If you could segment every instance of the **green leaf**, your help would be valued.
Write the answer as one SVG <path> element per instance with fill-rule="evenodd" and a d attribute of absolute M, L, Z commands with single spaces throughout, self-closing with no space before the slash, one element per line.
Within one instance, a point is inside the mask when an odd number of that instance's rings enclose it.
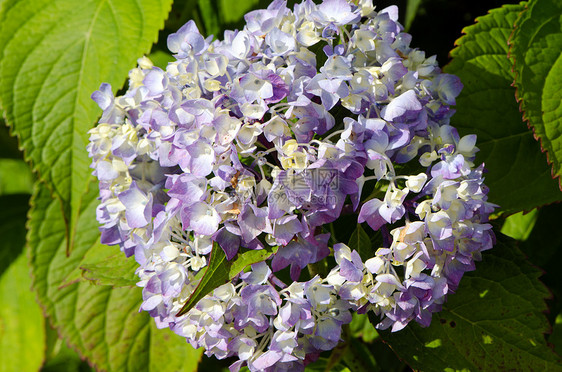
<path fill-rule="evenodd" d="M 405 31 L 409 30 L 417 14 L 420 4 L 421 6 L 422 0 L 407 0 L 406 11 L 404 25 Z"/>
<path fill-rule="evenodd" d="M 477 145 L 480 149 L 476 158 L 476 164 L 484 162 L 489 171 L 486 175 L 486 184 L 490 188 L 489 201 L 500 205 L 500 210 L 509 213 L 527 210 L 562 199 L 562 194 L 558 188 L 556 181 L 552 180 L 546 158 L 523 121 L 515 97 L 515 90 L 511 85 L 514 78 L 507 55 L 508 49 L 507 41 L 518 15 L 523 9 L 523 5 L 506 5 L 501 8 L 492 10 L 488 15 L 478 18 L 476 24 L 464 29 L 465 35 L 457 41 L 458 47 L 451 52 L 452 62 L 445 68 L 446 72 L 459 76 L 465 87 L 457 99 L 456 112 L 451 119 L 452 125 L 458 128 L 461 135 L 473 133 L 478 135 Z"/>
<path fill-rule="evenodd" d="M 203 32 L 204 25 L 202 24 L 199 13 L 198 4 L 198 0 L 174 0 L 172 4 L 172 8 L 166 21 L 165 26 L 165 31 L 166 35 L 178 31 L 188 20 L 194 20 L 199 28 L 200 32 Z M 162 50 L 167 51 L 167 41 L 162 38 L 158 41 L 158 43 Z"/>
<path fill-rule="evenodd" d="M 514 239 L 522 241 L 526 241 L 529 237 L 534 227 L 538 217 L 539 212 L 536 208 L 527 213 L 521 212 L 507 217 L 502 227 L 501 232 L 506 235 Z"/>
<path fill-rule="evenodd" d="M 347 245 L 352 250 L 356 250 L 364 261 L 374 256 L 375 251 L 379 247 L 373 247 L 371 239 L 362 227 L 361 224 L 357 224 L 356 228 L 352 234 Z"/>
<path fill-rule="evenodd" d="M 2 356 L 0 360 L 0 371 L 6 372 L 37 371 L 43 363 L 45 352 L 45 342 L 44 319 L 40 308 L 35 299 L 35 294 L 30 291 L 31 283 L 26 256 L 23 252 L 0 278 L 0 327 L 0 348 Z"/>
<path fill-rule="evenodd" d="M 8 159 L 0 158 L 0 195 L 17 194 L 31 194 L 33 186 L 33 177 L 28 165 L 23 160 L 15 159 Z"/>
<path fill-rule="evenodd" d="M 525 119 L 541 143 L 541 147 L 547 152 L 549 161 L 552 165 L 552 176 L 560 178 L 562 174 L 562 27 L 562 3 L 558 0 L 530 0 L 527 9 L 516 22 L 514 32 L 510 40 L 511 45 L 510 56 L 514 63 L 515 77 L 515 85 Z"/>
<path fill-rule="evenodd" d="M 231 280 L 248 266 L 265 260 L 277 252 L 278 246 L 271 247 L 267 245 L 265 248 L 257 250 L 246 250 L 237 254 L 232 260 L 228 261 L 225 253 L 221 247 L 216 243 L 214 243 L 208 264 L 199 284 L 186 303 L 178 313 L 177 316 L 181 316 L 190 310 L 203 298 L 215 289 Z"/>
<path fill-rule="evenodd" d="M 171 6 L 171 0 L 6 0 L 1 3 L 0 16 L 0 103 L 5 113 L 6 120 L 20 140 L 21 147 L 25 150 L 25 159 L 30 162 L 43 180 L 62 203 L 70 244 L 85 190 L 90 178 L 89 160 L 85 149 L 88 142 L 88 132 L 102 112 L 89 96 L 104 82 L 112 84 L 114 91 L 123 85 L 128 72 L 143 53 L 147 53 L 155 40 Z"/>
<path fill-rule="evenodd" d="M 45 187 L 38 184 L 32 198 L 32 209 L 30 213 L 28 243 L 31 248 L 30 254 L 33 277 L 33 285 L 40 301 L 51 323 L 68 343 L 99 370 L 126 372 L 161 371 L 196 371 L 201 352 L 192 349 L 182 337 L 165 335 L 153 327 L 154 322 L 146 312 L 139 313 L 142 297 L 141 288 L 101 286 L 93 285 L 89 282 L 80 282 L 61 286 L 67 278 L 81 263 L 88 250 L 98 247 L 99 234 L 95 217 L 95 210 L 98 203 L 96 186 L 92 184 L 89 193 L 85 195 L 76 231 L 75 248 L 67 258 L 65 251 L 66 244 L 64 220 L 59 202 L 50 196 L 50 191 Z M 166 363 L 162 363 L 159 355 L 165 355 L 168 359 Z"/>
<path fill-rule="evenodd" d="M 200 0 L 198 1 L 201 17 L 205 26 L 205 31 L 208 36 L 213 35 L 216 37 L 220 37 L 219 33 L 220 31 L 220 25 L 219 16 L 221 13 L 217 7 L 217 2 L 213 0 Z M 232 3 L 232 1 L 229 2 Z"/>
<path fill-rule="evenodd" d="M 154 321 L 150 318 L 150 328 L 149 326 L 150 340 L 149 349 L 151 350 L 150 357 L 150 362 L 148 370 L 153 371 L 171 371 L 194 372 L 198 371 L 198 365 L 202 355 L 203 349 L 195 350 L 188 344 L 185 339 L 175 334 L 169 329 L 158 329 Z"/>
<path fill-rule="evenodd" d="M 219 0 L 220 11 L 219 15 L 220 15 L 222 24 L 234 24 L 240 21 L 247 12 L 258 6 L 261 0 L 241 0 L 237 1 L 227 0 Z"/>
<path fill-rule="evenodd" d="M 116 246 L 110 246 L 104 245 L 99 242 L 86 251 L 80 262 L 75 269 L 70 272 L 61 283 L 60 287 L 65 287 L 72 284 L 80 282 L 89 281 L 97 285 L 110 285 L 115 287 L 130 286 L 134 286 L 138 280 L 135 274 L 138 265 L 133 258 L 126 258 L 119 250 Z"/>
<path fill-rule="evenodd" d="M 0 204 L 2 207 L 2 212 L 0 215 L 0 235 L 2 238 L 0 244 L 0 276 L 10 265 L 21 253 L 25 244 L 26 229 L 25 224 L 29 207 L 29 195 L 21 194 L 0 196 Z"/>
<path fill-rule="evenodd" d="M 482 262 L 478 263 L 475 271 L 465 275 L 456 293 L 449 296 L 442 312 L 434 314 L 431 326 L 424 329 L 417 324 L 411 324 L 401 331 L 393 333 L 386 331 L 379 333 L 398 355 L 414 369 L 422 369 L 426 371 L 480 370 L 489 371 L 509 370 L 526 371 L 562 371 L 561 359 L 546 345 L 544 333 L 548 331 L 549 325 L 544 313 L 547 309 L 544 301 L 549 295 L 548 289 L 538 280 L 541 272 L 527 261 L 511 239 L 500 234 L 497 244 L 491 251 L 484 253 Z"/>
<path fill-rule="evenodd" d="M 200 20 L 207 36 L 214 35 L 216 39 L 221 39 L 225 30 L 230 29 L 241 29 L 244 25 L 244 15 L 250 11 L 257 8 L 265 8 L 269 5 L 270 1 L 264 0 L 239 0 L 235 1 L 229 0 L 197 0 L 198 6 L 198 11 L 192 11 L 195 18 L 200 16 Z"/>
<path fill-rule="evenodd" d="M 176 59 L 169 53 L 159 50 L 156 51 L 149 55 L 149 59 L 152 61 L 155 66 L 159 67 L 164 70 L 165 70 L 169 62 L 171 62 Z"/>
<path fill-rule="evenodd" d="M 83 277 L 97 285 L 109 285 L 115 287 L 120 287 L 127 286 L 134 287 L 139 280 L 135 273 L 135 271 L 139 266 L 133 257 L 126 258 L 122 252 L 118 252 L 117 254 L 110 255 L 95 263 L 81 263 L 80 268 Z M 114 251 L 116 250 L 115 247 L 109 247 Z M 104 248 L 108 246 L 101 246 L 98 248 Z"/>
<path fill-rule="evenodd" d="M 353 317 L 352 321 L 349 326 L 350 328 L 351 336 L 354 338 L 361 338 L 364 342 L 369 343 L 373 342 L 374 340 L 378 338 L 378 333 L 368 318 L 365 314 L 361 314 L 353 313 Z"/>
<path fill-rule="evenodd" d="M 93 246 L 87 250 L 77 267 L 68 274 L 61 283 L 60 287 L 65 287 L 72 284 L 85 281 L 89 281 L 93 284 L 98 285 L 109 285 L 115 287 L 135 286 L 138 281 L 135 271 L 139 266 L 132 256 L 128 258 L 115 246 L 107 246 L 98 242 Z"/>

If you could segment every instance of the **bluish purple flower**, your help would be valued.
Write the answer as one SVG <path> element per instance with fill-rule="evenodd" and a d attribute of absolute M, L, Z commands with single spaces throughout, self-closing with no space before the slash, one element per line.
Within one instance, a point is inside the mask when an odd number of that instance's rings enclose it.
<path fill-rule="evenodd" d="M 265 9 L 245 14 L 246 25 L 238 31 L 226 31 L 222 40 L 202 36 L 192 20 L 168 37 L 168 47 L 176 58 L 163 71 L 144 56 L 130 73 L 129 89 L 123 96 L 115 97 L 107 83 L 91 95 L 103 111 L 99 126 L 91 130 L 88 150 L 94 175 L 99 179 L 100 203 L 96 211 L 103 244 L 118 244 L 127 256 L 134 255 L 143 296 L 141 310 L 149 312 L 159 328 L 168 327 L 196 347 L 220 359 L 233 357 L 232 372 L 246 366 L 252 371 L 299 371 L 343 340 L 342 326 L 351 322 L 353 312 L 379 315 L 378 328 L 399 331 L 413 321 L 428 327 L 432 313 L 440 310 L 448 295 L 456 290 L 465 272 L 473 270 L 483 251 L 492 248 L 495 238 L 487 219 L 495 206 L 487 201 L 488 188 L 483 184 L 483 165 L 475 167 L 476 135 L 461 136 L 449 124 L 456 98 L 462 87 L 458 78 L 441 72 L 434 58 L 410 46 L 411 38 L 398 22 L 397 6 L 376 10 L 370 1 L 326 0 L 319 4 L 306 0 L 289 10 L 284 0 L 275 0 Z M 217 244 L 223 250 L 230 265 L 244 252 L 272 247 L 276 253 L 234 275 L 229 282 L 213 290 L 184 315 L 176 315 L 198 287 Z M 340 227 L 355 218 L 369 234 L 381 234 L 382 242 L 373 248 L 370 258 L 336 241 Z M 316 264 L 330 256 L 327 276 L 300 281 L 304 270 L 313 272 Z M 336 237 L 330 234 L 332 222 L 336 227 Z"/>

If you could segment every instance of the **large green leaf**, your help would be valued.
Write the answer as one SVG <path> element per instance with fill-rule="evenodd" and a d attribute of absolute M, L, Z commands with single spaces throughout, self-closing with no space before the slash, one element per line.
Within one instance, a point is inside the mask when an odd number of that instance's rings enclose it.
<path fill-rule="evenodd" d="M 548 331 L 550 326 L 543 312 L 547 309 L 544 301 L 549 295 L 548 289 L 538 280 L 541 272 L 527 261 L 511 239 L 501 235 L 498 239 L 498 244 L 490 251 L 483 254 L 483 261 L 477 264 L 476 271 L 466 274 L 463 278 L 457 293 L 450 295 L 443 311 L 433 315 L 431 327 L 423 328 L 416 324 L 411 324 L 403 330 L 395 333 L 385 331 L 379 333 L 399 356 L 413 368 L 428 371 L 478 370 L 489 371 L 562 371 L 561 359 L 546 344 L 544 333 Z"/>
<path fill-rule="evenodd" d="M 558 188 L 556 181 L 552 180 L 546 158 L 522 119 L 515 97 L 515 90 L 511 85 L 514 78 L 511 68 L 511 63 L 507 57 L 508 47 L 507 41 L 518 15 L 523 9 L 523 5 L 507 5 L 501 8 L 492 10 L 488 15 L 478 18 L 476 24 L 465 29 L 465 35 L 457 41 L 458 47 L 451 52 L 452 61 L 444 71 L 458 75 L 465 86 L 457 100 L 456 113 L 451 119 L 452 125 L 458 128 L 461 135 L 472 133 L 479 135 L 477 145 L 480 149 L 476 159 L 477 163 L 484 162 L 489 172 L 486 176 L 486 183 L 490 188 L 489 197 L 491 202 L 499 204 L 502 210 L 509 213 L 530 209 L 562 199 L 562 194 Z"/>
<path fill-rule="evenodd" d="M 247 250 L 240 252 L 231 260 L 227 260 L 226 255 L 222 248 L 216 243 L 214 243 L 211 253 L 208 265 L 197 287 L 186 303 L 178 313 L 178 316 L 186 313 L 191 309 L 204 297 L 215 289 L 231 280 L 248 266 L 265 260 L 277 252 L 278 246 L 271 247 L 269 246 L 259 250 Z"/>
<path fill-rule="evenodd" d="M 514 63 L 516 76 L 515 83 L 517 90 L 517 97 L 520 101 L 524 116 L 540 141 L 543 149 L 548 153 L 548 159 L 552 164 L 552 176 L 561 178 L 562 172 L 562 3 L 558 0 L 530 0 L 527 11 L 523 13 L 516 23 L 514 32 L 510 40 L 511 45 L 510 56 Z"/>
<path fill-rule="evenodd" d="M 31 262 L 34 279 L 33 283 L 41 303 L 53 326 L 57 328 L 63 338 L 99 369 L 111 371 L 195 371 L 202 352 L 193 350 L 181 337 L 168 335 L 152 326 L 153 321 L 146 312 L 138 313 L 142 298 L 140 288 L 102 286 L 94 285 L 89 282 L 80 282 L 61 286 L 68 276 L 80 264 L 87 251 L 91 249 L 99 249 L 99 234 L 94 216 L 97 203 L 95 188 L 92 184 L 91 190 L 85 197 L 77 227 L 75 242 L 75 248 L 67 258 L 65 251 L 65 226 L 59 202 L 51 197 L 48 188 L 37 186 L 32 201 L 32 210 L 30 214 L 28 242 L 31 248 Z M 166 356 L 166 362 L 162 362 L 162 355 Z"/>
<path fill-rule="evenodd" d="M 4 274 L 0 276 L 0 324 L 0 348 L 2 357 L 0 359 L 0 371 L 6 372 L 37 371 L 43 363 L 45 352 L 45 340 L 44 319 L 40 308 L 35 299 L 35 294 L 30 291 L 31 281 L 25 253 L 22 253 Z M 0 243 L 0 249 L 5 248 Z"/>
<path fill-rule="evenodd" d="M 0 3 L 0 101 L 8 123 L 19 138 L 27 159 L 39 173 L 41 178 L 62 202 L 68 235 L 72 237 L 81 203 L 90 176 L 89 161 L 85 148 L 88 141 L 88 131 L 94 124 L 101 111 L 89 96 L 99 87 L 101 82 L 110 82 L 115 90 L 123 85 L 129 69 L 133 67 L 137 58 L 148 52 L 154 42 L 171 6 L 171 0 L 7 0 Z"/>

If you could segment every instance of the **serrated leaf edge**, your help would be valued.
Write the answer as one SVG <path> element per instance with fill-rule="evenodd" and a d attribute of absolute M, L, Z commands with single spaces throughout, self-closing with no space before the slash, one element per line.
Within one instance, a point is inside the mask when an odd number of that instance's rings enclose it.
<path fill-rule="evenodd" d="M 518 27 L 518 23 L 524 13 L 529 10 L 529 5 L 531 1 L 525 2 L 525 8 L 519 15 L 513 27 L 513 29 L 508 39 L 508 57 L 512 62 L 512 71 L 514 75 L 514 80 L 512 85 L 515 89 L 515 96 L 516 100 L 519 105 L 519 110 L 522 114 L 523 121 L 526 122 L 527 126 L 533 133 L 533 137 L 540 145 L 541 152 L 546 154 L 547 162 L 551 169 L 551 178 L 555 180 L 558 179 L 558 185 L 561 192 L 562 192 L 562 176 L 556 172 L 553 167 L 554 161 L 550 159 L 550 154 L 543 144 L 543 139 L 536 134 L 535 126 L 530 121 L 526 114 L 525 110 L 523 108 L 523 103 L 524 99 L 520 95 L 519 88 L 517 84 L 518 76 L 516 67 L 517 63 L 515 56 L 512 55 L 513 43 L 513 38 L 515 31 Z"/>
<path fill-rule="evenodd" d="M 14 134 L 14 126 L 7 118 L 7 114 L 0 96 L 0 109 L 6 125 L 9 129 L 9 134 L 13 137 L 17 137 L 18 149 L 23 152 L 24 159 L 30 166 L 32 173 L 38 176 L 34 186 L 34 191 L 29 203 L 30 208 L 27 213 L 26 230 L 27 230 L 25 248 L 29 268 L 29 272 L 32 282 L 31 289 L 35 294 L 35 298 L 40 307 L 44 317 L 49 324 L 55 331 L 58 337 L 64 341 L 67 346 L 78 354 L 81 360 L 86 361 L 90 367 L 99 371 L 103 370 L 94 361 L 84 355 L 80 347 L 68 340 L 61 324 L 55 324 L 55 320 L 52 315 L 48 313 L 46 306 L 40 299 L 38 293 L 35 289 L 35 284 L 37 280 L 32 268 L 32 249 L 30 240 L 31 232 L 30 224 L 32 212 L 36 208 L 35 201 L 35 196 L 38 188 L 42 186 L 48 190 L 52 200 L 58 200 L 66 228 L 66 234 L 65 238 L 68 243 L 70 233 L 67 219 L 64 213 L 64 205 L 62 199 L 55 194 L 53 187 L 47 184 L 40 173 L 38 168 L 30 158 L 27 150 L 22 145 L 21 136 L 17 133 Z M 164 3 L 162 9 L 162 13 L 166 15 L 161 21 L 152 43 L 153 45 L 157 40 L 160 32 L 164 29 L 165 23 L 169 16 L 173 2 L 169 2 L 168 6 Z M 89 185 L 81 197 L 81 205 L 84 196 L 88 191 Z M 153 46 L 152 44 L 146 52 L 147 54 Z M 127 82 L 125 76 L 123 85 Z M 97 124 L 93 123 L 92 127 Z"/>
<path fill-rule="evenodd" d="M 36 207 L 35 202 L 35 198 L 40 187 L 44 187 L 50 191 L 42 181 L 37 180 L 34 185 L 34 189 L 29 202 L 30 207 L 27 213 L 26 230 L 27 230 L 25 248 L 27 258 L 29 274 L 31 278 L 31 289 L 35 294 L 36 301 L 40 307 L 44 317 L 50 326 L 56 333 L 58 338 L 64 341 L 66 345 L 77 353 L 82 361 L 86 361 L 91 368 L 97 368 L 90 360 L 85 357 L 80 348 L 67 340 L 63 333 L 61 325 L 56 325 L 52 316 L 47 310 L 47 307 L 40 299 L 39 293 L 35 289 L 37 278 L 33 270 L 32 261 L 33 263 L 33 256 L 32 247 L 30 242 L 32 229 L 31 228 L 31 220 L 32 214 Z M 51 196 L 53 201 L 56 199 Z"/>
<path fill-rule="evenodd" d="M 473 28 L 475 28 L 482 18 L 506 8 L 523 4 L 524 8 L 519 14 L 517 20 L 528 9 L 529 1 L 522 1 L 518 4 L 505 4 L 500 7 L 491 9 L 488 10 L 486 15 L 480 16 L 475 19 L 475 23 L 465 27 L 461 31 L 462 35 L 454 41 L 454 48 L 449 53 L 450 61 L 442 68 L 445 70 L 452 64 L 458 50 L 463 46 L 464 39 L 466 38 Z M 502 217 L 506 217 L 521 212 L 516 210 L 510 211 L 505 211 L 501 210 L 493 213 L 490 217 L 490 219 L 496 219 Z M 507 58 L 510 58 L 510 40 L 515 30 L 517 19 L 514 23 L 512 30 L 508 39 L 508 51 Z M 538 205 L 529 209 L 523 209 L 522 212 L 527 213 L 535 208 L 549 205 L 561 202 L 559 201 L 552 201 L 554 202 Z M 527 123 L 527 127 L 533 130 L 533 136 L 538 142 L 537 137 L 534 133 L 534 128 L 531 128 L 528 120 L 525 120 L 520 103 L 519 110 L 522 114 L 522 121 Z M 562 192 L 562 178 L 559 181 L 559 187 Z M 546 152 L 541 143 L 540 146 L 542 153 Z M 553 170 L 551 167 L 551 178 L 556 179 L 553 175 Z M 512 72 L 516 75 L 514 64 L 512 67 Z M 516 93 L 517 96 L 517 87 L 516 88 L 513 82 L 511 86 L 515 87 Z M 548 157 L 548 152 L 547 155 L 547 161 L 551 164 Z M 515 97 L 518 103 L 519 101 L 515 95 Z"/>
<path fill-rule="evenodd" d="M 461 47 L 465 38 L 466 38 L 473 28 L 477 27 L 478 23 L 480 23 L 482 18 L 492 14 L 500 11 L 505 8 L 516 5 L 523 5 L 527 6 L 528 1 L 522 1 L 518 4 L 505 4 L 500 7 L 496 8 L 489 9 L 485 15 L 480 16 L 476 17 L 474 23 L 468 26 L 464 27 L 461 31 L 461 36 L 455 40 L 454 44 L 454 48 L 449 52 L 449 57 L 451 60 L 443 67 L 444 71 L 452 62 L 452 60 L 460 47 Z"/>

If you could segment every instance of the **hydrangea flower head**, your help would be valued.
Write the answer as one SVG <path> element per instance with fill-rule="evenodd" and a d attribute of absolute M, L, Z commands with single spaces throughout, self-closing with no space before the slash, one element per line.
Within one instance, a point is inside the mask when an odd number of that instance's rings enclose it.
<path fill-rule="evenodd" d="M 495 206 L 487 202 L 487 189 L 483 182 L 483 166 L 474 167 L 475 136 L 462 136 L 448 123 L 462 85 L 457 77 L 442 73 L 433 57 L 409 46 L 411 38 L 397 21 L 397 7 L 376 10 L 371 1 L 326 0 L 319 5 L 307 0 L 288 10 L 285 1 L 275 0 L 267 9 L 248 12 L 244 29 L 225 32 L 223 41 L 202 36 L 192 20 L 168 38 L 168 47 L 177 59 L 162 70 L 143 57 L 130 75 L 129 89 L 123 96 L 114 97 L 107 83 L 91 96 L 104 111 L 99 125 L 90 132 L 89 152 L 99 184 L 101 201 L 97 211 L 103 244 L 118 244 L 127 256 L 135 255 L 143 296 L 142 310 L 149 312 L 160 328 L 167 327 L 216 358 L 236 357 L 231 372 L 246 366 L 252 371 L 299 371 L 324 351 L 333 349 L 342 339 L 342 326 L 350 322 L 352 313 L 372 312 L 381 318 L 377 328 L 398 331 L 413 320 L 428 327 L 432 313 L 440 310 L 448 294 L 456 290 L 464 273 L 474 269 L 481 252 L 492 247 L 495 238 L 487 219 Z M 178 315 L 201 280 L 214 246 L 222 248 L 228 260 L 235 260 L 240 252 L 276 247 L 276 253 L 255 264 L 203 298 L 187 313 Z M 382 242 L 367 255 L 335 241 L 327 225 L 340 223 L 343 215 L 351 216 L 369 232 L 382 236 Z M 312 274 L 310 268 L 333 255 L 332 266 L 325 275 Z"/>

